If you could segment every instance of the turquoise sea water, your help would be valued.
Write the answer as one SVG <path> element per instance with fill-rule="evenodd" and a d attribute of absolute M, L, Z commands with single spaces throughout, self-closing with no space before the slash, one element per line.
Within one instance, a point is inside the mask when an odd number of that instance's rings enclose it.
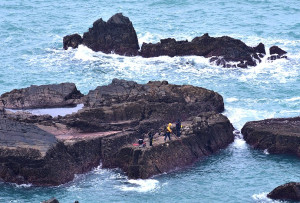
<path fill-rule="evenodd" d="M 144 83 L 150 80 L 167 80 L 171 83 L 197 85 L 219 92 L 225 99 L 225 113 L 238 130 L 248 121 L 276 117 L 300 116 L 300 1 L 296 0 L 275 1 L 269 0 L 198 0 L 159 0 L 149 1 L 126 0 L 106 1 L 84 0 L 68 1 L 15 0 L 15 1 L 0 1 L 0 94 L 18 88 L 49 83 L 74 82 L 84 94 L 99 85 L 109 84 L 113 78 L 122 78 Z M 266 152 L 251 149 L 243 140 L 238 138 L 229 147 L 212 156 L 208 157 L 185 169 L 165 174 L 146 180 L 129 180 L 118 170 L 107 170 L 100 167 L 85 175 L 79 175 L 70 183 L 57 187 L 42 188 L 38 187 L 0 183 L 0 202 L 38 202 L 55 196 L 62 202 L 119 202 L 267 202 L 266 194 L 277 186 L 289 181 L 300 181 L 300 158 L 288 155 L 270 155 Z M 272 63 L 265 61 L 256 67 L 247 69 L 225 69 L 210 65 L 207 59 L 200 57 L 161 57 L 149 59 L 138 57 L 125 57 L 109 54 L 96 53 L 84 47 L 66 51 L 61 48 L 63 35 L 86 32 L 95 20 L 101 17 L 105 20 L 117 12 L 122 12 L 131 19 L 139 37 L 139 42 L 157 42 L 160 38 L 171 37 L 178 39 L 190 39 L 208 32 L 211 36 L 228 35 L 242 40 L 249 45 L 256 45 L 262 41 L 268 48 L 275 44 L 288 51 L 289 60 L 279 60 Z"/>

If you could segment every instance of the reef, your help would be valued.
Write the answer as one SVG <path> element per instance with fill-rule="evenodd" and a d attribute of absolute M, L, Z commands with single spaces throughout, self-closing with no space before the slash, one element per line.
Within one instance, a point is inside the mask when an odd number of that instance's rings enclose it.
<path fill-rule="evenodd" d="M 166 172 L 190 165 L 202 157 L 209 155 L 225 147 L 232 142 L 234 138 L 232 125 L 224 115 L 220 114 L 224 109 L 223 97 L 215 92 L 199 87 L 187 85 L 173 85 L 165 81 L 153 81 L 146 84 L 141 84 L 131 81 L 114 79 L 110 85 L 100 86 L 83 96 L 76 88 L 76 98 L 84 103 L 84 107 L 76 113 L 64 116 L 52 117 L 48 115 L 39 116 L 28 113 L 12 113 L 5 106 L 0 109 L 0 177 L 2 181 L 18 183 L 29 183 L 42 186 L 59 185 L 72 180 L 75 174 L 84 173 L 91 170 L 102 162 L 102 168 L 121 168 L 129 178 L 148 178 Z M 164 141 L 163 127 L 169 123 L 173 123 L 173 132 L 175 132 L 174 123 L 179 117 L 182 121 L 182 134 L 180 138 L 172 135 L 170 140 Z M 51 103 L 49 96 L 48 106 L 66 105 L 60 100 L 56 101 L 56 96 Z M 153 147 L 149 146 L 148 136 L 149 131 L 154 131 Z M 140 138 L 144 138 L 147 146 L 141 147 L 134 145 Z M 19 99 L 26 101 L 25 97 L 32 98 L 29 94 L 21 94 Z M 44 95 L 44 90 L 39 94 L 32 90 L 38 100 L 41 94 Z M 40 107 L 33 102 L 27 108 Z M 49 86 L 37 86 L 37 88 L 53 87 Z M 0 97 L 7 98 L 7 92 Z"/>
<path fill-rule="evenodd" d="M 137 56 L 137 55 L 148 58 L 150 57 L 167 56 L 173 57 L 176 56 L 189 56 L 194 55 L 209 58 L 211 63 L 224 67 L 235 67 L 246 68 L 249 66 L 256 66 L 266 54 L 266 52 L 264 44 L 260 43 L 255 47 L 248 46 L 240 40 L 226 36 L 218 37 L 210 37 L 207 33 L 200 37 L 196 37 L 190 42 L 186 40 L 181 41 L 177 41 L 173 38 L 161 39 L 160 42 L 154 44 L 150 43 L 143 43 L 140 51 L 136 33 L 131 21 L 120 13 L 117 13 L 110 18 L 107 22 L 103 21 L 101 18 L 93 23 L 93 27 L 81 37 L 79 34 L 68 35 L 63 38 L 63 45 L 64 49 L 68 49 L 69 47 L 76 48 L 81 44 L 85 45 L 94 51 L 100 51 L 106 53 L 114 53 L 129 56 Z M 286 54 L 287 52 L 276 46 L 272 46 L 270 49 L 270 55 L 267 59 L 271 61 L 282 58 L 287 58 Z"/>
<path fill-rule="evenodd" d="M 255 121 L 247 122 L 243 127 L 241 131 L 247 143 L 258 149 L 267 149 L 271 153 L 287 153 L 294 154 L 300 156 L 300 117 L 296 117 L 292 118 L 284 118 L 268 119 L 259 121 Z"/>

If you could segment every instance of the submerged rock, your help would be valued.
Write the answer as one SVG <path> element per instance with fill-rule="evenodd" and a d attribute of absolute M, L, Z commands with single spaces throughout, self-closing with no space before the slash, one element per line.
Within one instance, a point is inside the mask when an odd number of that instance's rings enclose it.
<path fill-rule="evenodd" d="M 227 36 L 219 37 L 211 37 L 207 34 L 202 35 L 204 36 L 194 38 L 191 42 L 185 41 L 177 41 L 174 39 L 169 38 L 163 40 L 159 43 L 154 44 L 150 43 L 143 43 L 141 50 L 140 55 L 144 57 L 155 57 L 165 55 L 173 57 L 174 56 L 185 56 L 192 55 L 208 57 L 213 57 L 209 60 L 215 63 L 224 67 L 228 67 L 237 66 L 243 68 L 249 66 L 255 66 L 256 62 L 254 58 L 258 59 L 265 55 L 265 49 L 263 44 L 261 43 L 256 47 L 250 47 L 241 41 Z M 237 62 L 236 65 L 229 63 L 231 62 Z"/>
<path fill-rule="evenodd" d="M 83 95 L 77 89 L 74 83 L 60 83 L 62 84 L 43 85 L 39 86 L 33 85 L 29 87 L 21 89 L 16 89 L 6 93 L 2 94 L 0 98 L 0 106 L 7 108 L 16 109 L 42 108 L 60 107 L 69 106 L 75 106 Z"/>
<path fill-rule="evenodd" d="M 130 56 L 134 56 L 138 54 L 139 46 L 137 36 L 134 28 L 131 22 L 128 17 L 123 16 L 120 12 L 114 15 L 106 22 L 101 19 L 99 19 L 93 23 L 93 27 L 89 29 L 89 31 L 84 33 L 82 38 L 77 34 L 65 36 L 63 40 L 64 49 L 68 49 L 70 47 L 77 48 L 80 43 L 88 47 L 94 51 L 100 51 L 105 53 L 109 53 L 113 52 L 117 54 Z"/>
<path fill-rule="evenodd" d="M 267 149 L 271 153 L 291 153 L 300 156 L 300 117 L 296 117 L 292 118 L 285 118 L 269 119 L 258 121 L 247 122 L 242 129 L 242 133 L 247 143 L 259 149 Z"/>
<path fill-rule="evenodd" d="M 277 200 L 287 200 L 296 201 L 300 201 L 300 183 L 292 182 L 282 185 L 277 187 L 267 195 L 269 198 Z"/>

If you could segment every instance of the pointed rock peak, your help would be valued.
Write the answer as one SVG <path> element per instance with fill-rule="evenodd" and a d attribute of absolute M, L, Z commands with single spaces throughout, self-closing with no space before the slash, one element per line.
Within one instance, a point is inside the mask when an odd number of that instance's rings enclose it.
<path fill-rule="evenodd" d="M 122 13 L 118 13 L 114 15 L 107 21 L 107 23 L 112 24 L 130 24 L 131 22 L 128 17 L 123 16 L 123 14 Z"/>
<path fill-rule="evenodd" d="M 259 43 L 255 48 L 254 46 L 254 51 L 257 53 L 266 54 L 265 47 L 265 45 L 263 43 Z"/>

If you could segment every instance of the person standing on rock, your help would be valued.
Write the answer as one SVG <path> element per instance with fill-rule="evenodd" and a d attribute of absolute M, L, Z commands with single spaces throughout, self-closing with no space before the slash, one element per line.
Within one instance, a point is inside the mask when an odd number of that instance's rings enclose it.
<path fill-rule="evenodd" d="M 148 134 L 149 138 L 149 145 L 152 146 L 152 143 L 154 135 L 154 131 L 152 130 L 150 130 Z"/>
<path fill-rule="evenodd" d="M 171 140 L 170 136 L 172 132 L 171 128 L 172 124 L 173 123 L 169 123 L 167 127 L 164 140 L 166 141 L 166 140 L 168 136 L 169 140 Z"/>
<path fill-rule="evenodd" d="M 181 129 L 182 127 L 180 119 L 178 119 L 176 123 L 176 136 L 180 138 L 181 134 Z"/>

